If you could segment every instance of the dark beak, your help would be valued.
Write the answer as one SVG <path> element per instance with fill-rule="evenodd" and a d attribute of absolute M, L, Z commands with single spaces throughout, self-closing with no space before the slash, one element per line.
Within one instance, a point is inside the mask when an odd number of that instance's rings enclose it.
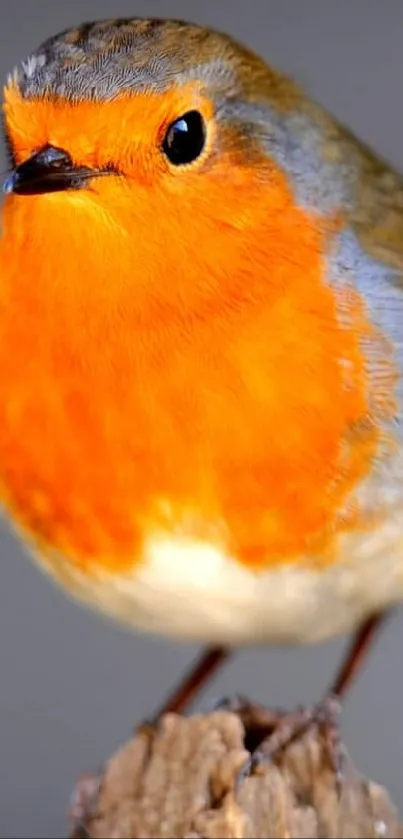
<path fill-rule="evenodd" d="M 90 179 L 109 173 L 106 171 L 74 166 L 70 155 L 62 149 L 47 145 L 13 170 L 6 178 L 3 184 L 3 192 L 7 194 L 13 193 L 21 195 L 36 195 L 60 191 L 80 189 L 86 185 Z"/>

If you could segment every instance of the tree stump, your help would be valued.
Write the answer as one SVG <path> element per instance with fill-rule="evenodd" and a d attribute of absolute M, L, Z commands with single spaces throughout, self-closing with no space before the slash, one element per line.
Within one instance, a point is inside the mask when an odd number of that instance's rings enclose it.
<path fill-rule="evenodd" d="M 70 836 L 76 839 L 162 839 L 167 836 L 177 839 L 248 839 L 253 836 L 259 839 L 297 839 L 304 837 L 345 837 L 389 839 L 403 838 L 403 828 L 386 791 L 376 784 L 361 777 L 346 752 L 341 789 L 337 787 L 320 732 L 314 727 L 285 749 L 276 762 L 263 767 L 257 775 L 239 774 L 250 754 L 246 747 L 245 728 L 241 719 L 236 713 L 222 710 L 186 718 L 171 714 L 164 717 L 155 733 L 139 732 L 109 760 L 99 778 L 84 778 L 78 785 L 71 808 L 72 827 Z"/>

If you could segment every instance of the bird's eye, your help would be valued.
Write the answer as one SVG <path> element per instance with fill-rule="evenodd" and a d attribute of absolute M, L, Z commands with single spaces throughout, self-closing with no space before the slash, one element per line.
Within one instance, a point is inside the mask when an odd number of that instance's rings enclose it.
<path fill-rule="evenodd" d="M 186 113 L 182 116 L 171 123 L 167 130 L 162 147 L 165 154 L 172 164 L 178 166 L 188 164 L 195 160 L 201 153 L 205 144 L 206 132 L 204 121 L 200 113 L 196 109 Z"/>

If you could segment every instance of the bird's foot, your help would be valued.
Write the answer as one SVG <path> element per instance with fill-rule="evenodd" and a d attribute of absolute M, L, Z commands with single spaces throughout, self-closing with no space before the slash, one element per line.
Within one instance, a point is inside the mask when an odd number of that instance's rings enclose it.
<path fill-rule="evenodd" d="M 271 710 L 250 702 L 242 697 L 220 700 L 215 708 L 228 710 L 238 715 L 245 727 L 245 745 L 251 756 L 239 772 L 238 783 L 242 782 L 248 776 L 262 773 L 269 764 L 275 761 L 278 756 L 296 739 L 306 733 L 309 728 L 316 726 L 324 738 L 325 752 L 334 775 L 337 792 L 340 794 L 342 786 L 344 753 L 340 732 L 340 718 L 341 704 L 337 697 L 330 695 L 313 707 L 299 707 L 295 711 Z"/>

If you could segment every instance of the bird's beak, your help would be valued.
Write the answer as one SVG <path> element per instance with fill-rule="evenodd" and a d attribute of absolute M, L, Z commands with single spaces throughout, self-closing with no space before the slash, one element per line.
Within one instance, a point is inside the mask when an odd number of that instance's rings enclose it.
<path fill-rule="evenodd" d="M 101 170 L 75 166 L 69 154 L 62 149 L 47 145 L 18 166 L 10 173 L 6 177 L 3 183 L 3 192 L 7 194 L 13 193 L 21 195 L 35 195 L 61 191 L 79 189 L 86 185 L 89 179 L 108 173 Z"/>

